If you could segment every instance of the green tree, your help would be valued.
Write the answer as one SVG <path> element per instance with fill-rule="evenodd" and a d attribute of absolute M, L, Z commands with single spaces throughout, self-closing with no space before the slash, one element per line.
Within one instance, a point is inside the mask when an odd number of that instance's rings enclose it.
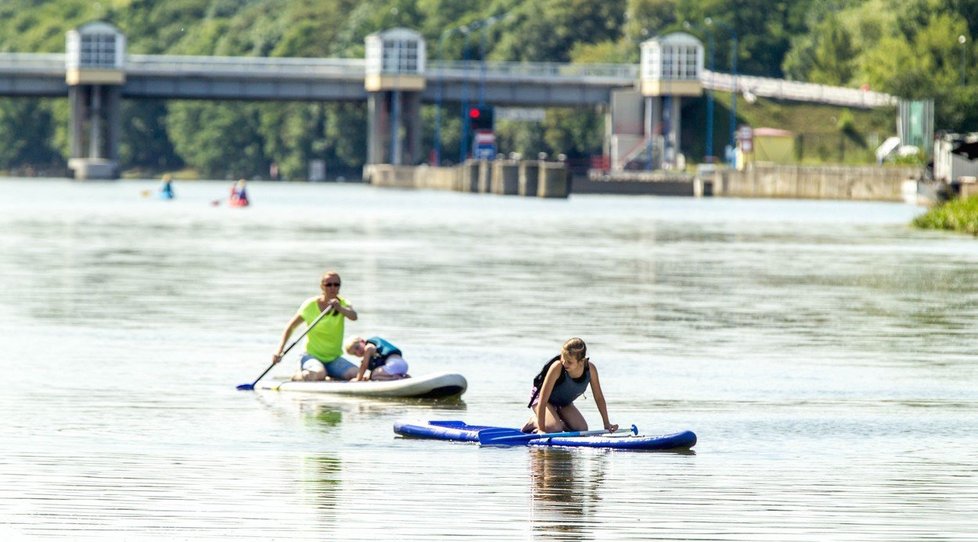
<path fill-rule="evenodd" d="M 218 179 L 266 175 L 270 161 L 264 155 L 264 143 L 260 134 L 260 113 L 254 104 L 239 104 L 225 103 L 204 105 L 190 102 L 176 102 L 170 105 L 170 113 L 167 118 L 167 132 L 177 152 L 186 162 L 199 170 L 205 177 Z"/>
<path fill-rule="evenodd" d="M 570 60 L 570 52 L 575 43 L 594 43 L 619 39 L 624 18 L 624 6 L 616 2 L 596 2 L 585 0 L 528 0 L 515 8 L 507 19 L 506 32 L 501 35 L 493 52 L 493 58 L 521 61 L 537 61 L 566 62 Z"/>
<path fill-rule="evenodd" d="M 0 100 L 0 169 L 11 169 L 28 166 L 41 167 L 48 167 L 64 163 L 61 154 L 51 145 L 54 141 L 54 126 L 52 113 L 43 100 L 21 98 Z"/>
<path fill-rule="evenodd" d="M 634 61 L 638 62 L 639 44 L 644 41 L 662 33 L 669 28 L 675 26 L 677 19 L 677 0 L 629 0 L 626 9 L 623 36 L 630 46 L 634 48 Z"/>
<path fill-rule="evenodd" d="M 855 51 L 849 31 L 834 14 L 830 14 L 826 19 L 820 22 L 804 40 L 797 41 L 785 59 L 785 73 L 806 82 L 845 86 L 851 84 L 855 72 L 854 59 Z"/>
<path fill-rule="evenodd" d="M 119 155 L 119 163 L 126 168 L 138 167 L 156 171 L 177 169 L 183 166 L 183 162 L 176 153 L 166 131 L 166 123 L 168 112 L 167 103 L 161 100 L 132 100 L 122 102 L 121 116 L 121 131 Z"/>

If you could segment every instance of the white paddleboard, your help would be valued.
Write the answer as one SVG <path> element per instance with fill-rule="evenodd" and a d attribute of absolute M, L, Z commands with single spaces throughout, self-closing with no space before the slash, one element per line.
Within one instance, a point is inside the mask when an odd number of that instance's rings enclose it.
<path fill-rule="evenodd" d="M 311 382 L 289 381 L 259 383 L 257 387 L 263 390 L 371 397 L 410 398 L 440 398 L 458 396 L 467 390 L 467 381 L 462 375 L 451 373 L 438 373 L 387 381 L 336 381 L 332 380 Z"/>

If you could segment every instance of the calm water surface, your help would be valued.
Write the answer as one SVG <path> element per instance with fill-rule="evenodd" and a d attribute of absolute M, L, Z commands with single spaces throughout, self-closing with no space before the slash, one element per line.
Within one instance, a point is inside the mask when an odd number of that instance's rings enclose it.
<path fill-rule="evenodd" d="M 154 182 L 81 183 L 0 179 L 0 361 L 6 380 L 0 403 L 0 538 L 35 539 L 490 540 L 973 540 L 978 534 L 978 373 L 974 355 L 978 316 L 978 241 L 969 237 L 912 230 L 907 224 L 920 208 L 882 203 L 580 196 L 558 201 L 436 192 L 381 190 L 361 185 L 251 184 L 251 209 L 210 205 L 227 193 L 228 183 L 177 183 L 174 202 L 142 197 Z M 465 374 L 471 386 L 460 402 L 340 400 L 234 389 L 264 371 L 285 323 L 328 267 L 342 272 L 344 293 L 361 314 L 347 334 L 384 335 L 403 348 L 414 375 L 447 370 Z M 525 421 L 528 383 L 544 360 L 575 334 L 584 337 L 601 372 L 612 420 L 654 433 L 692 428 L 700 439 L 693 453 L 630 453 L 589 450 L 502 449 L 394 438 L 391 425 L 398 419 L 462 419 L 476 424 L 516 425 Z M 601 422 L 589 393 L 580 405 L 593 427 Z M 298 361 L 295 350 L 271 377 L 285 376 Z"/>

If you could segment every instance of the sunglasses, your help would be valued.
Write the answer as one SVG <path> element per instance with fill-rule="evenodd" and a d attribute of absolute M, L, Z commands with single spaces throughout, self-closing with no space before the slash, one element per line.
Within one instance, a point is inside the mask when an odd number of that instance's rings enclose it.
<path fill-rule="evenodd" d="M 340 287 L 342 283 L 338 282 L 326 282 L 322 284 L 327 287 Z"/>

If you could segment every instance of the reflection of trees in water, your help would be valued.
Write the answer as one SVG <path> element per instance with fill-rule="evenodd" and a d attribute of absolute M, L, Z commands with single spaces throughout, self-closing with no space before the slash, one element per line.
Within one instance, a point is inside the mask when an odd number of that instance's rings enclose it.
<path fill-rule="evenodd" d="M 342 411 L 331 406 L 323 404 L 317 404 L 303 403 L 300 407 L 300 411 L 303 415 L 303 420 L 305 424 L 328 431 L 332 430 L 342 422 L 343 415 Z"/>
<path fill-rule="evenodd" d="M 300 485 L 302 491 L 310 500 L 316 512 L 316 519 L 323 522 L 321 528 L 322 532 L 332 532 L 338 524 L 340 513 L 338 505 L 341 488 L 341 480 L 342 464 L 340 459 L 336 456 L 328 454 L 302 456 Z"/>
<path fill-rule="evenodd" d="M 590 524 L 594 507 L 599 499 L 599 487 L 604 477 L 605 453 L 586 450 L 573 450 L 558 448 L 536 448 L 529 450 L 532 487 L 531 515 L 534 533 L 552 540 L 579 540 L 589 536 L 585 529 Z"/>

